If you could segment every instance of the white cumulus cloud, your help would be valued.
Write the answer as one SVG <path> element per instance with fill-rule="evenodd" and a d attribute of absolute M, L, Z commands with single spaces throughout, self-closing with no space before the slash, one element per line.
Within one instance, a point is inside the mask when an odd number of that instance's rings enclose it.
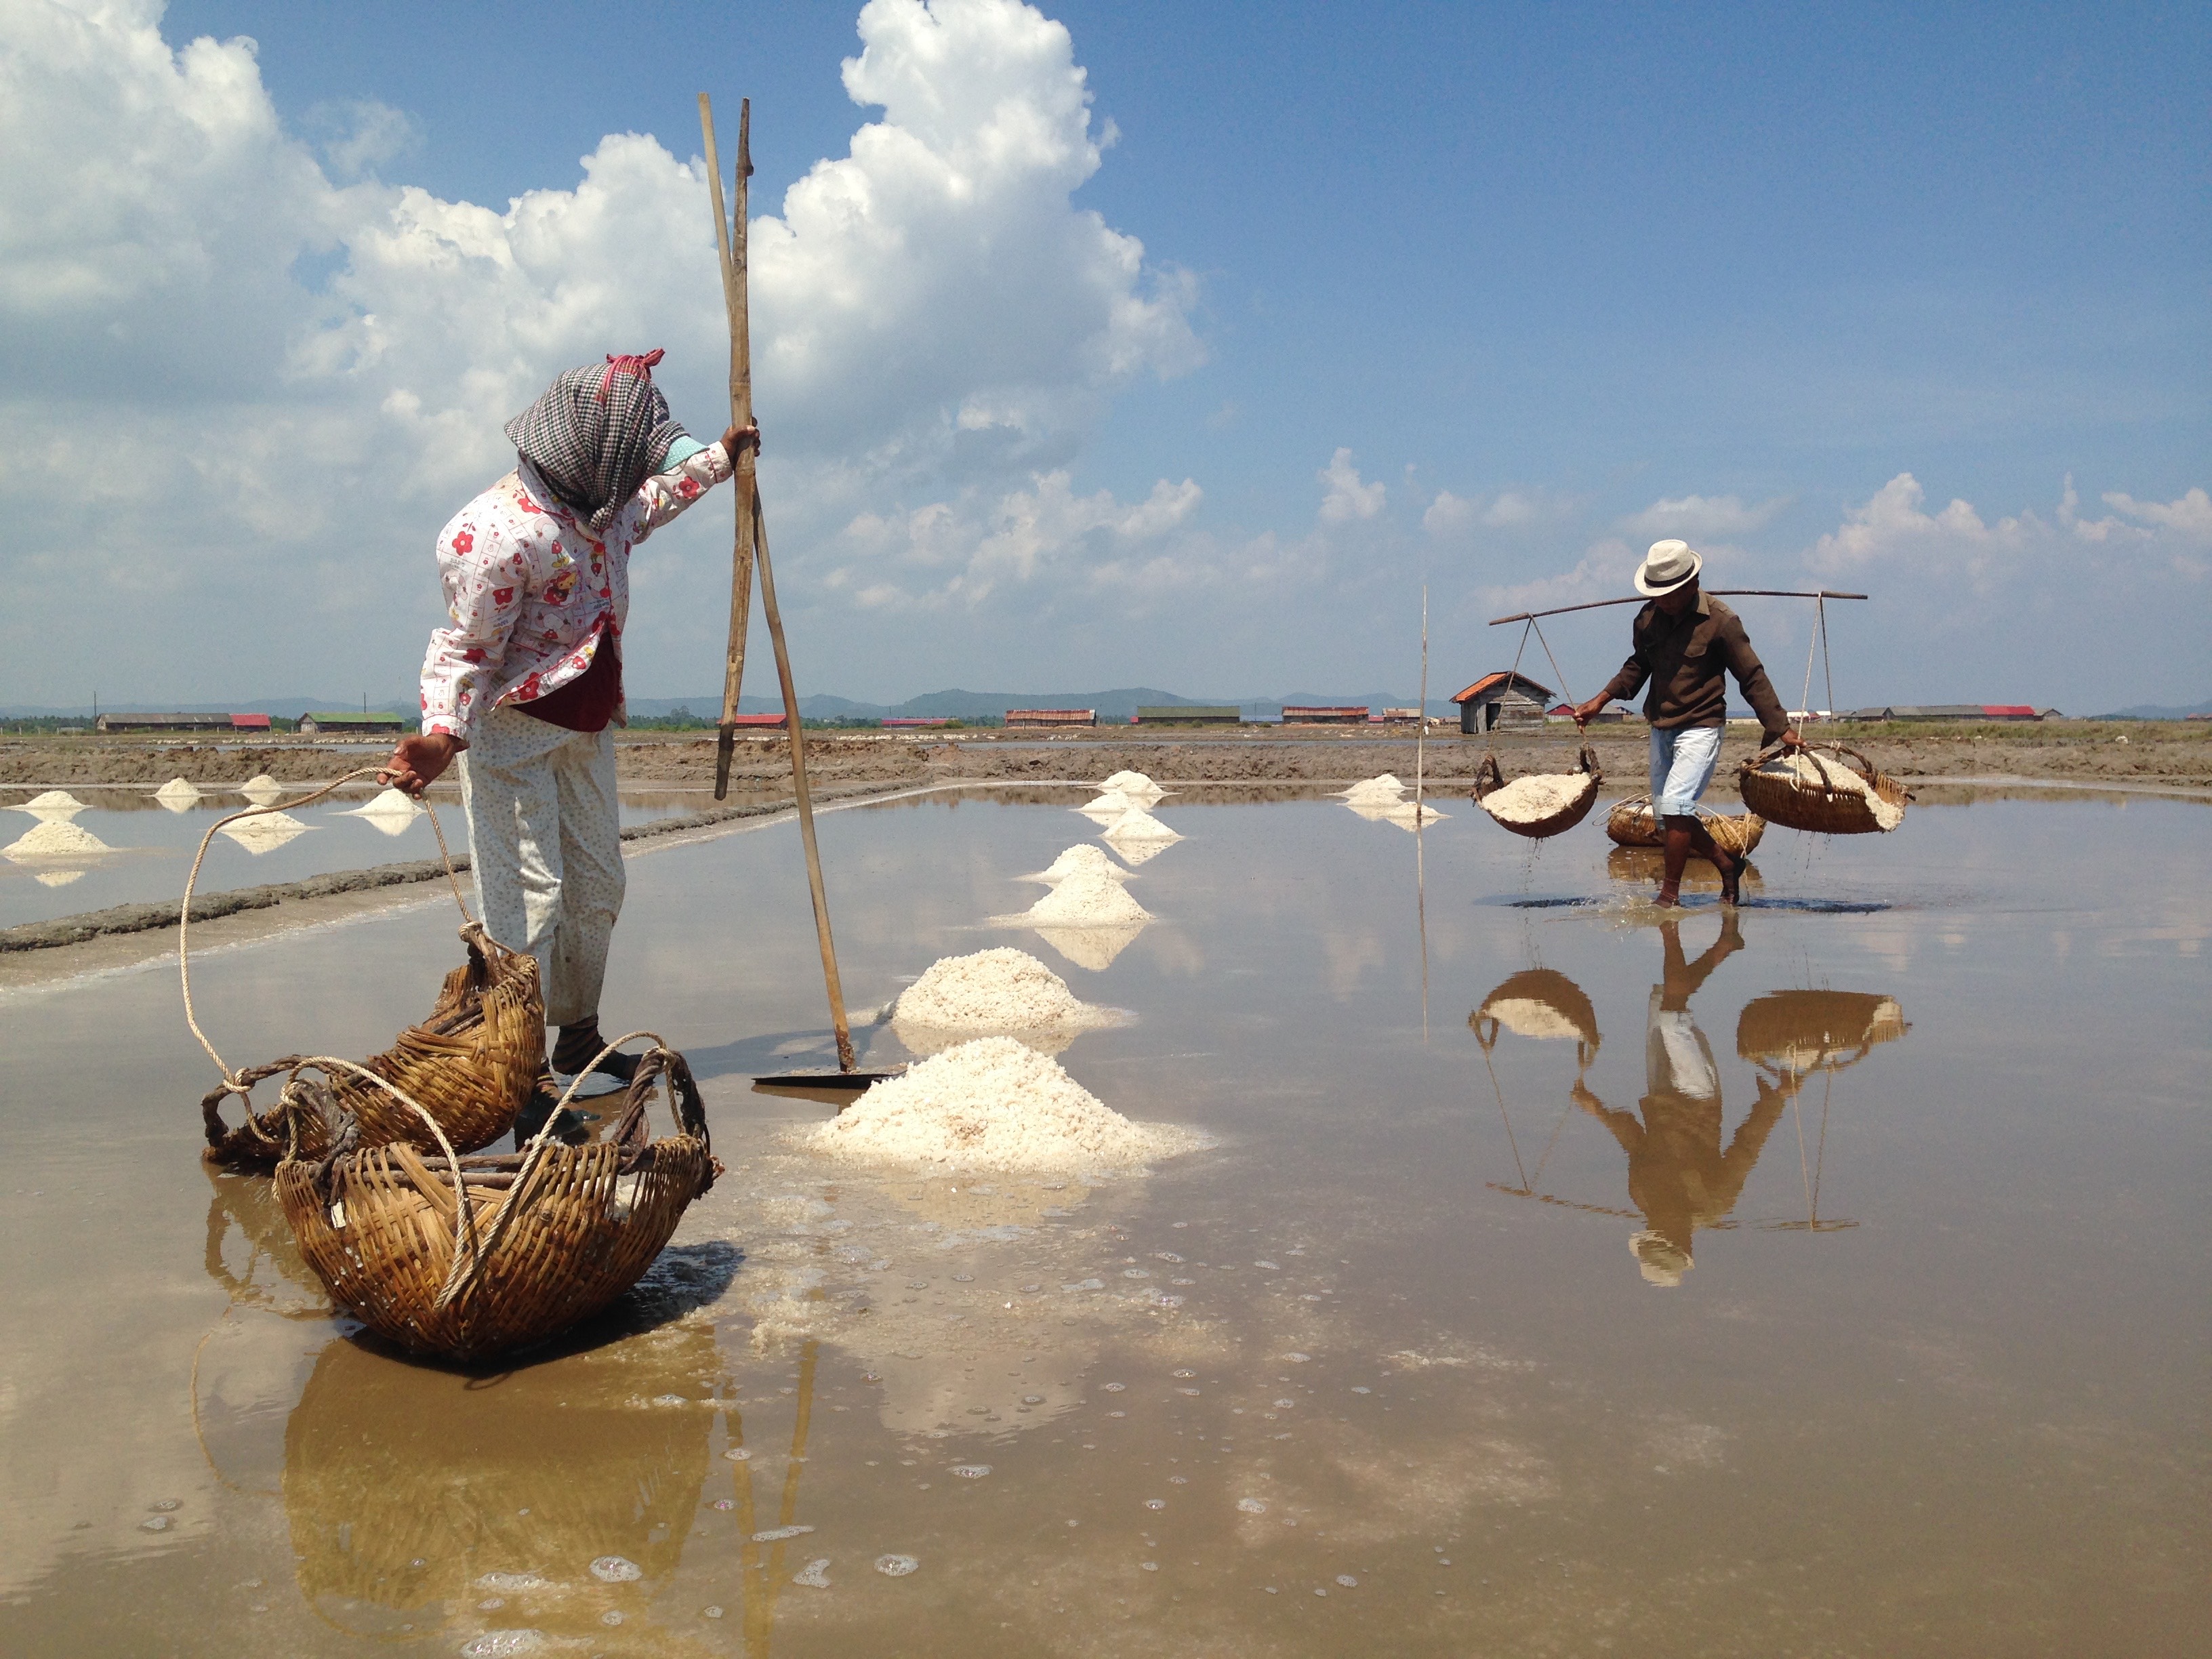
<path fill-rule="evenodd" d="M 1620 520 L 1622 528 L 1635 537 L 1648 539 L 1674 538 L 1687 539 L 1743 535 L 1762 529 L 1790 504 L 1786 495 L 1749 506 L 1735 495 L 1703 496 L 1693 494 L 1677 498 L 1659 500 L 1638 513 Z"/>
<path fill-rule="evenodd" d="M 1364 483 L 1352 460 L 1352 451 L 1347 447 L 1337 447 L 1329 464 L 1316 474 L 1327 489 L 1318 514 L 1324 524 L 1339 525 L 1374 519 L 1382 511 L 1386 501 L 1387 488 L 1382 482 Z"/>

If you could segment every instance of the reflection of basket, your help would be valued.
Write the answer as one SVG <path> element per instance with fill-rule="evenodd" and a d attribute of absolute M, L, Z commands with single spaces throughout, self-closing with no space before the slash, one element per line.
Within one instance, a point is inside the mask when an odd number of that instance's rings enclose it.
<path fill-rule="evenodd" d="M 213 1191 L 206 1224 L 205 1268 L 210 1277 L 227 1292 L 232 1304 L 274 1313 L 287 1319 L 327 1320 L 328 1304 L 301 1258 L 270 1182 L 207 1169 Z M 233 1264 L 240 1252 L 232 1243 L 234 1233 L 243 1247 L 243 1262 Z"/>
<path fill-rule="evenodd" d="M 1543 817 L 1522 822 L 1500 816 L 1488 805 L 1489 798 L 1508 785 L 1493 755 L 1486 755 L 1474 774 L 1473 801 L 1483 806 L 1495 822 L 1513 832 L 1532 839 L 1550 838 L 1572 828 L 1585 817 L 1595 802 L 1602 775 L 1594 751 L 1585 744 L 1579 751 L 1577 773 L 1565 775 L 1576 780 L 1577 787 L 1563 805 Z"/>
<path fill-rule="evenodd" d="M 1880 994 L 1819 990 L 1788 990 L 1771 993 L 1748 1002 L 1739 1017 L 1735 1046 L 1741 1059 L 1771 1065 L 1783 1073 L 1802 1076 L 1817 1070 L 1838 1070 L 1862 1059 L 1874 1046 L 1901 1038 L 1910 1029 L 1896 1000 Z"/>
<path fill-rule="evenodd" d="M 1652 808 L 1649 793 L 1629 798 L 1613 806 L 1606 822 L 1607 835 L 1618 846 L 1631 848 L 1661 848 L 1663 844 L 1663 830 Z M 1764 835 L 1765 821 L 1754 814 L 1721 815 L 1700 807 L 1697 810 L 1707 831 L 1722 850 L 1737 858 L 1747 857 Z"/>
<path fill-rule="evenodd" d="M 323 1085 L 301 1079 L 287 1093 L 327 1118 L 336 1151 L 319 1161 L 289 1158 L 276 1167 L 276 1188 L 303 1255 L 337 1301 L 386 1338 L 410 1349 L 467 1359 L 543 1340 L 600 1310 L 638 1280 L 667 1242 L 685 1209 L 718 1176 L 696 1085 L 683 1057 L 657 1045 L 641 1060 L 620 1121 L 605 1140 L 573 1148 L 551 1139 L 552 1122 L 520 1154 L 481 1154 L 458 1161 L 468 1201 L 465 1218 L 456 1196 L 453 1168 L 441 1155 L 427 1159 L 404 1142 L 355 1151 L 350 1133 Z M 681 1133 L 654 1141 L 646 1126 L 647 1109 L 665 1073 Z"/>
<path fill-rule="evenodd" d="M 599 1616 L 607 1607 L 629 1607 L 673 1574 L 696 1521 L 715 1423 L 714 1393 L 720 1366 L 711 1333 L 687 1324 L 635 1339 L 582 1362 L 525 1367 L 493 1381 L 402 1363 L 349 1340 L 323 1347 L 284 1427 L 283 1495 L 301 1592 L 346 1624 L 374 1625 L 374 1619 L 348 1619 L 346 1602 L 404 1612 L 444 1601 L 460 1625 L 550 1626 L 548 1636 L 607 1639 Z M 604 1555 L 627 1558 L 643 1570 L 641 1583 L 604 1585 L 586 1576 L 582 1564 Z M 489 1571 L 511 1605 L 501 1616 L 462 1611 L 494 1590 L 477 1581 Z"/>
<path fill-rule="evenodd" d="M 428 1109 L 458 1151 L 474 1152 L 507 1133 L 544 1067 L 543 1012 L 535 959 L 493 942 L 480 925 L 472 923 L 460 930 L 469 960 L 448 975 L 434 1006 L 424 1021 L 401 1032 L 391 1048 L 363 1065 Z M 224 1085 L 209 1092 L 202 1103 L 210 1163 L 229 1167 L 270 1168 L 283 1157 L 292 1133 L 299 1134 L 298 1156 L 313 1160 L 325 1156 L 331 1149 L 322 1119 L 315 1113 L 292 1114 L 283 1101 L 231 1129 L 225 1127 L 220 1111 L 226 1097 L 248 1090 L 256 1083 L 298 1066 L 297 1054 L 240 1073 L 244 1091 Z M 437 1145 L 428 1127 L 385 1090 L 366 1078 L 346 1076 L 331 1085 L 337 1108 L 355 1118 L 362 1146 L 406 1144 L 428 1151 Z"/>
<path fill-rule="evenodd" d="M 1781 751 L 1770 748 L 1742 763 L 1738 781 L 1745 804 L 1753 813 L 1789 828 L 1814 833 L 1852 834 L 1877 832 L 1897 826 L 1880 822 L 1865 790 L 1901 811 L 1911 797 L 1900 783 L 1881 774 L 1858 752 L 1837 744 L 1817 746 L 1849 760 L 1850 764 L 1821 757 L 1812 745 L 1799 750 L 1813 763 L 1824 781 L 1819 782 L 1767 772 L 1761 769 Z"/>
<path fill-rule="evenodd" d="M 1530 968 L 1516 973 L 1499 984 L 1469 1017 L 1468 1024 L 1486 1052 L 1495 1047 L 1502 1030 L 1536 1039 L 1574 1039 L 1577 1043 L 1578 1065 L 1587 1066 L 1601 1042 L 1593 1004 L 1576 982 L 1558 970 Z"/>

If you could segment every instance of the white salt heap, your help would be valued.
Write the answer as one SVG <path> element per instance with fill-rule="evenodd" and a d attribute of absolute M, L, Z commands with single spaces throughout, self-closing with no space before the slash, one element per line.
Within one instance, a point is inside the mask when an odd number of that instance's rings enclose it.
<path fill-rule="evenodd" d="M 1121 878 L 1096 872 L 1080 873 L 1065 879 L 1024 913 L 1024 920 L 1032 923 L 1073 927 L 1109 926 L 1150 920 L 1150 915 L 1128 892 Z"/>
<path fill-rule="evenodd" d="M 1093 844 L 1085 842 L 1066 848 L 1042 872 L 1020 878 L 1054 885 L 1077 876 L 1097 875 L 1125 881 L 1131 878 L 1128 872 Z"/>
<path fill-rule="evenodd" d="M 1894 830 L 1902 822 L 1903 808 L 1881 799 L 1853 769 L 1833 761 L 1817 761 L 1808 754 L 1795 753 L 1776 757 L 1758 769 L 1763 775 L 1795 780 L 1816 788 L 1826 788 L 1839 794 L 1856 794 L 1866 799 L 1877 828 L 1884 831 Z"/>
<path fill-rule="evenodd" d="M 222 832 L 256 856 L 281 846 L 313 828 L 286 813 L 278 811 L 246 817 L 223 826 Z"/>
<path fill-rule="evenodd" d="M 403 819 L 410 822 L 421 809 L 414 799 L 396 787 L 386 787 L 361 806 L 348 810 L 345 815 Z"/>
<path fill-rule="evenodd" d="M 93 835 L 63 817 L 42 820 L 20 838 L 0 851 L 12 859 L 77 856 L 109 852 L 112 849 Z"/>
<path fill-rule="evenodd" d="M 86 805 L 63 790 L 48 790 L 24 803 L 16 809 L 42 815 L 49 813 L 72 813 L 86 810 Z"/>
<path fill-rule="evenodd" d="M 1148 806 L 1157 802 L 1166 793 L 1149 776 L 1140 772 L 1124 770 L 1112 775 L 1099 786 L 1102 791 L 1117 793 L 1135 803 Z"/>
<path fill-rule="evenodd" d="M 999 1031 L 1091 1023 L 1099 1012 L 1078 1000 L 1065 981 L 1036 957 L 1012 947 L 997 947 L 970 955 L 939 959 L 899 997 L 894 1011 L 895 1021 L 943 1029 Z"/>
<path fill-rule="evenodd" d="M 1363 781 L 1337 793 L 1349 804 L 1356 805 L 1385 805 L 1395 803 L 1402 798 L 1407 787 L 1393 775 L 1386 773 L 1374 778 Z"/>
<path fill-rule="evenodd" d="M 283 787 L 265 772 L 256 775 L 238 787 L 239 792 L 257 804 L 276 798 L 283 793 Z"/>
<path fill-rule="evenodd" d="M 1132 841 L 1170 842 L 1182 839 L 1178 833 L 1140 807 L 1132 806 L 1129 810 L 1113 821 L 1103 833 L 1110 839 L 1124 839 Z"/>
<path fill-rule="evenodd" d="M 1139 803 L 1117 791 L 1107 791 L 1086 804 L 1069 810 L 1084 814 L 1102 823 L 1109 822 L 1138 806 Z"/>
<path fill-rule="evenodd" d="M 968 1042 L 919 1062 L 902 1076 L 874 1085 L 848 1110 L 804 1135 L 802 1144 L 837 1161 L 888 1164 L 941 1170 L 1072 1172 L 1093 1169 L 1129 1168 L 1202 1146 L 1202 1138 L 1175 1127 L 1136 1124 L 1109 1109 L 1073 1080 L 1056 1061 L 1007 1036 L 990 1036 Z"/>
<path fill-rule="evenodd" d="M 179 775 L 169 781 L 155 792 L 155 799 L 171 811 L 184 811 L 198 803 L 202 799 L 200 790 L 188 780 Z"/>
<path fill-rule="evenodd" d="M 1480 805 L 1495 818 L 1512 823 L 1529 824 L 1547 819 L 1573 805 L 1588 791 L 1595 791 L 1595 781 L 1588 774 L 1536 775 L 1516 779 L 1481 799 Z"/>

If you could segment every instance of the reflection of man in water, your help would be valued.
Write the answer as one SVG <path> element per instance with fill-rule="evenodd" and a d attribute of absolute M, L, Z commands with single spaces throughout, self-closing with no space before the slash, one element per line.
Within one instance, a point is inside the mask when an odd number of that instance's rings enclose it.
<path fill-rule="evenodd" d="M 1674 1286 L 1693 1265 L 1693 1231 L 1718 1223 L 1730 1212 L 1785 1103 L 1785 1095 L 1761 1079 L 1758 1101 L 1723 1152 L 1721 1142 L 1723 1118 L 1718 1077 L 1711 1048 L 1689 1012 L 1689 1000 L 1717 966 L 1745 945 L 1733 913 L 1725 915 L 1719 938 L 1693 964 L 1685 958 L 1678 921 L 1670 919 L 1661 927 L 1665 953 L 1663 982 L 1651 990 L 1647 1028 L 1647 1091 L 1640 1103 L 1643 1116 L 1608 1109 L 1578 1081 L 1574 1091 L 1577 1103 L 1607 1125 L 1628 1156 L 1630 1197 L 1650 1224 L 1630 1241 L 1645 1279 L 1660 1286 Z"/>

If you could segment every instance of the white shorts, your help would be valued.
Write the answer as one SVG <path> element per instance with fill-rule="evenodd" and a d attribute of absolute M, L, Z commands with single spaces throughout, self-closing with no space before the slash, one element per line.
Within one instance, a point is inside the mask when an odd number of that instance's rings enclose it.
<path fill-rule="evenodd" d="M 1661 817 L 1691 816 L 1716 770 L 1723 728 L 1717 726 L 1667 730 L 1653 729 L 1650 734 L 1650 792 L 1655 812 Z"/>

